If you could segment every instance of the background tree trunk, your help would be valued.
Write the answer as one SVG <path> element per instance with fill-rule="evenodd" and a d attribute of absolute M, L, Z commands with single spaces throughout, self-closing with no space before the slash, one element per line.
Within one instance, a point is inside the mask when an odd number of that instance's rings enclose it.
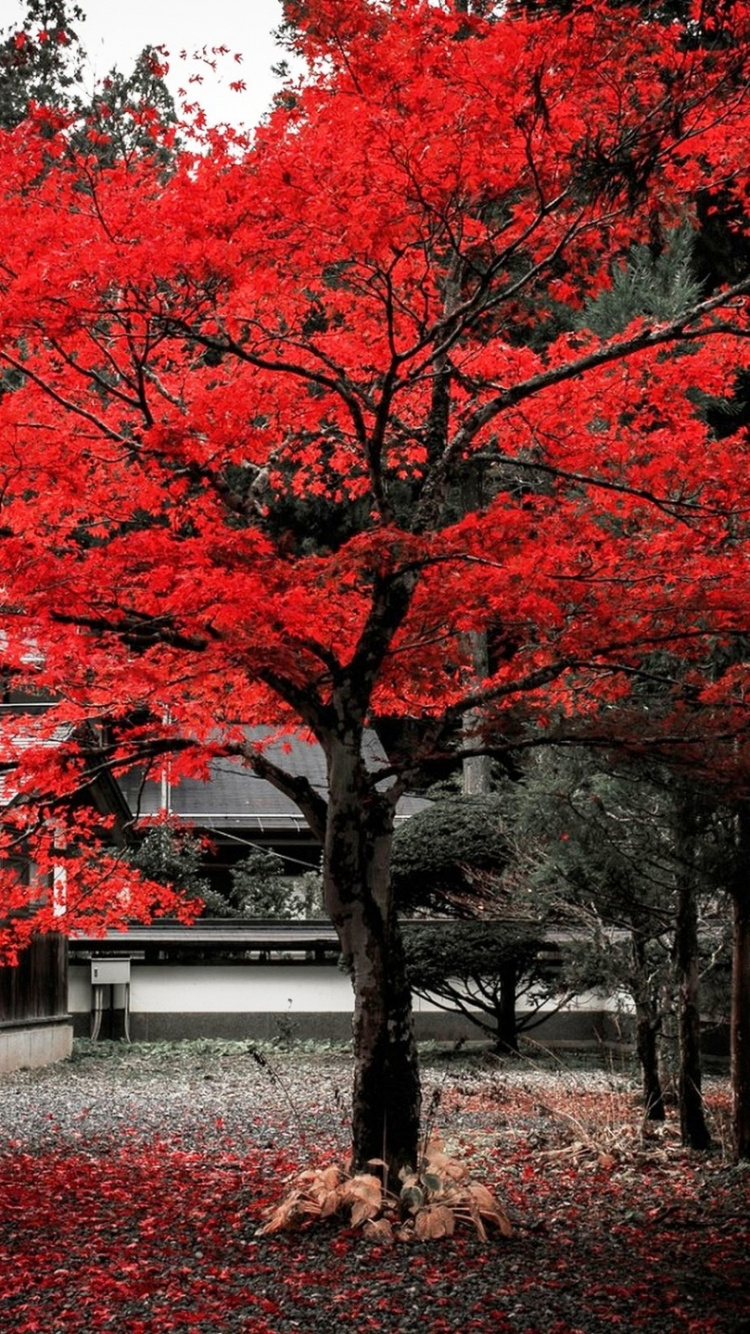
<path fill-rule="evenodd" d="M 636 1005 L 636 1043 L 638 1058 L 641 1066 L 644 1107 L 647 1120 L 661 1122 L 665 1121 L 665 1107 L 658 1066 L 658 1048 L 657 1031 L 654 1025 L 652 1015 Z"/>
<path fill-rule="evenodd" d="M 661 1122 L 665 1121 L 665 1106 L 659 1070 L 659 1047 L 658 1038 L 660 1023 L 658 1007 L 654 1005 L 648 979 L 648 969 L 644 939 L 640 932 L 634 929 L 631 936 L 634 965 L 634 999 L 636 1014 L 636 1048 L 641 1069 L 644 1107 L 647 1120 Z"/>
<path fill-rule="evenodd" d="M 462 791 L 465 796 L 484 795 L 491 793 L 491 761 L 488 755 L 464 757 L 462 764 Z M 490 675 L 488 637 L 486 631 L 468 631 L 464 638 L 472 663 L 474 684 L 478 686 Z M 485 480 L 482 472 L 475 467 L 469 467 L 463 474 L 461 480 L 461 499 L 464 512 L 469 513 L 479 508 L 485 501 Z M 464 731 L 470 745 L 472 734 L 482 723 L 482 712 L 469 711 L 464 720 Z"/>
<path fill-rule="evenodd" d="M 491 760 L 487 755 L 464 757 L 462 764 L 462 791 L 465 796 L 484 795 L 491 793 Z M 472 657 L 476 682 L 478 684 L 489 675 L 489 659 L 487 637 L 484 633 L 471 632 L 466 634 L 466 641 Z M 470 744 L 472 733 L 481 722 L 481 715 L 469 711 L 464 721 L 464 727 Z"/>
<path fill-rule="evenodd" d="M 733 886 L 733 935 L 731 1013 L 731 1059 L 733 1150 L 735 1160 L 750 1161 L 750 805 L 743 803 L 738 812 L 738 854 Z"/>
<path fill-rule="evenodd" d="M 500 1053 L 518 1055 L 518 1032 L 516 1010 L 516 1002 L 518 983 L 518 969 L 512 960 L 499 965 L 499 1003 L 496 1009 L 497 1034 L 496 1039 L 496 1050 Z"/>
<path fill-rule="evenodd" d="M 694 847 L 697 834 L 695 803 L 686 795 L 681 804 L 681 828 L 678 832 L 679 846 L 683 861 L 683 871 L 679 878 L 674 947 L 674 955 L 677 978 L 679 1067 L 678 1082 L 681 1133 L 683 1145 L 697 1150 L 710 1148 L 711 1138 L 706 1122 L 702 1094 L 702 1078 L 700 1044 L 700 1025 L 697 885 L 695 871 Z"/>

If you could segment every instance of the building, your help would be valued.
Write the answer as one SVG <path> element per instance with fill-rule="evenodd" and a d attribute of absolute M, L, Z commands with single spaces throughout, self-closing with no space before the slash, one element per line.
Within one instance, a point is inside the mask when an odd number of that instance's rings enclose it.
<path fill-rule="evenodd" d="M 106 936 L 103 941 L 79 938 L 70 944 L 62 937 L 39 937 L 25 953 L 19 968 L 0 967 L 0 1069 L 40 1064 L 69 1055 L 73 1033 L 88 1032 L 98 1004 L 106 1000 L 104 1028 L 111 1027 L 110 1003 L 113 999 L 120 1012 L 120 1031 L 129 1012 L 134 1037 L 220 1035 L 271 1030 L 289 1016 L 290 1003 L 308 1015 L 337 1015 L 328 1024 L 343 1034 L 348 1031 L 352 989 L 337 966 L 338 950 L 332 928 L 326 924 L 288 924 L 295 938 L 276 939 L 283 924 L 273 924 L 274 940 L 263 934 L 262 924 L 244 922 L 228 939 L 220 934 L 235 924 L 200 923 L 168 938 L 169 927 L 161 924 Z M 118 837 L 123 840 L 163 817 L 207 839 L 206 874 L 216 889 L 227 889 L 231 868 L 253 847 L 280 853 L 290 875 L 319 866 L 320 850 L 295 804 L 235 759 L 217 759 L 211 765 L 209 782 L 188 779 L 175 786 L 166 761 L 155 779 L 133 772 L 116 785 L 105 772 L 86 795 L 101 813 L 115 814 Z M 275 762 L 306 778 L 324 794 L 326 786 L 325 758 L 319 746 L 297 737 L 270 744 L 267 753 Z M 107 985 L 104 995 L 92 980 L 91 960 L 114 954 L 131 958 L 131 983 Z M 403 820 L 426 803 L 414 797 L 400 801 L 396 819 Z M 383 760 L 373 736 L 367 738 L 368 762 L 374 767 Z M 327 1020 L 308 1019 L 305 1026 L 319 1029 Z M 248 730 L 248 736 L 262 738 L 264 729 Z M 143 931 L 152 932 L 146 945 Z"/>
<path fill-rule="evenodd" d="M 211 762 L 209 782 L 188 778 L 173 784 L 168 761 L 163 764 L 158 776 L 146 778 L 134 771 L 119 781 L 137 830 L 158 818 L 168 818 L 177 828 L 190 829 L 208 840 L 204 869 L 214 888 L 227 889 L 229 870 L 253 848 L 272 850 L 282 857 L 289 875 L 320 866 L 320 849 L 297 806 L 268 782 L 256 776 L 239 758 L 217 758 Z M 320 745 L 297 734 L 272 741 L 263 752 L 276 765 L 308 780 L 314 789 L 325 795 L 327 786 L 325 757 Z M 373 770 L 387 761 L 373 733 L 365 735 L 365 759 Z M 398 803 L 396 819 L 399 823 L 428 804 L 424 799 L 406 796 Z M 247 728 L 248 740 L 262 741 L 269 729 Z"/>

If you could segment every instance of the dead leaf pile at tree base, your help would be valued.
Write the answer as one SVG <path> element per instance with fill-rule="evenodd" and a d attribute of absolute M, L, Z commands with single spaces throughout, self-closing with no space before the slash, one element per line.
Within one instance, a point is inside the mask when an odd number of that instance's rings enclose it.
<path fill-rule="evenodd" d="M 461 1226 L 470 1226 L 480 1241 L 486 1242 L 491 1231 L 510 1238 L 513 1230 L 509 1217 L 486 1185 L 469 1180 L 466 1165 L 444 1154 L 442 1140 L 433 1137 L 426 1146 L 416 1172 L 401 1172 L 401 1191 L 393 1194 L 383 1185 L 387 1164 L 381 1160 L 372 1160 L 373 1172 L 350 1175 L 337 1164 L 304 1170 L 292 1180 L 291 1189 L 258 1230 L 260 1236 L 310 1227 L 314 1221 L 336 1217 L 352 1228 L 361 1228 L 363 1236 L 382 1243 L 401 1241 L 425 1241 L 452 1237 Z"/>

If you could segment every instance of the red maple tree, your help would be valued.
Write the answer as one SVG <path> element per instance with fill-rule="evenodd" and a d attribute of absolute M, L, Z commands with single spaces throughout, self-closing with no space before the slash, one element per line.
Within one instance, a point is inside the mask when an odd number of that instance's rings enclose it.
<path fill-rule="evenodd" d="M 637 243 L 664 249 L 677 227 L 696 225 L 696 200 L 717 200 L 741 232 L 750 131 L 750 11 L 745 4 L 696 10 L 684 25 L 601 4 L 529 8 L 402 0 L 316 0 L 289 7 L 310 75 L 281 99 L 251 142 L 210 133 L 193 153 L 103 155 L 42 110 L 2 137 L 0 300 L 3 664 L 10 686 L 54 697 L 55 707 L 4 725 L 5 859 L 24 847 L 42 878 L 64 864 L 66 894 L 37 899 L 6 869 L 1 882 L 8 949 L 30 930 L 119 921 L 175 907 L 106 854 L 107 822 L 81 800 L 102 771 L 120 775 L 174 750 L 173 775 L 202 774 L 213 755 L 237 755 L 297 802 L 323 846 L 326 904 L 352 969 L 355 998 L 354 1163 L 384 1157 L 394 1170 L 416 1156 L 420 1079 L 388 868 L 394 809 L 418 766 L 522 739 L 528 722 L 608 716 L 660 649 L 678 653 L 684 669 L 669 698 L 682 727 L 689 698 L 741 744 L 744 663 L 712 682 L 705 671 L 713 647 L 744 630 L 749 587 L 745 493 L 746 436 L 713 439 L 698 406 L 750 360 L 747 275 L 712 288 L 666 320 L 639 318 L 610 338 L 587 332 L 584 313 Z M 247 724 L 307 730 L 327 755 L 328 798 L 247 742 Z M 378 730 L 388 759 L 374 774 L 362 759 L 365 728 Z M 490 671 L 478 680 L 470 645 L 476 632 L 491 639 Z M 480 710 L 482 730 L 467 735 L 465 719 Z"/>

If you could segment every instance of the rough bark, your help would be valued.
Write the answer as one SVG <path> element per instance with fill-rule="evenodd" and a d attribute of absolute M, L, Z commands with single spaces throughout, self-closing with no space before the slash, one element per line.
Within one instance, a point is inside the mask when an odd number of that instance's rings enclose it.
<path fill-rule="evenodd" d="M 462 763 L 462 792 L 467 796 L 488 794 L 491 790 L 491 762 L 488 755 L 465 756 Z M 477 688 L 490 674 L 488 637 L 486 631 L 469 631 L 465 637 L 472 665 L 474 683 Z M 475 469 L 470 468 L 462 475 L 461 486 L 462 507 L 466 513 L 478 509 L 485 500 L 482 474 Z M 481 728 L 482 711 L 470 710 L 464 718 L 465 739 L 471 744 L 474 733 Z"/>
<path fill-rule="evenodd" d="M 695 837 L 695 814 L 692 802 L 688 800 L 683 810 L 683 832 L 682 845 L 684 865 L 678 888 L 674 949 L 678 999 L 678 1038 L 679 1060 L 678 1091 L 682 1144 L 697 1151 L 711 1147 L 711 1137 L 706 1123 L 702 1093 L 702 1077 L 700 1043 L 699 959 L 698 940 L 698 908 L 696 879 L 694 871 L 693 845 Z"/>
<path fill-rule="evenodd" d="M 660 1014 L 653 1002 L 648 982 L 648 972 L 644 938 L 639 932 L 633 930 L 632 943 L 634 963 L 634 999 L 636 1015 L 636 1049 L 641 1069 L 644 1107 L 647 1120 L 661 1122 L 665 1121 L 665 1106 L 659 1070 L 659 1044 Z"/>
<path fill-rule="evenodd" d="M 399 1169 L 417 1164 L 421 1101 L 418 1059 L 403 947 L 392 899 L 389 867 L 393 825 L 393 802 L 378 792 L 362 764 L 360 738 L 352 736 L 346 742 L 332 741 L 329 751 L 329 809 L 324 854 L 324 880 L 327 909 L 336 928 L 352 977 L 354 996 L 353 1026 L 355 1069 L 352 1102 L 352 1167 L 359 1171 L 373 1158 L 385 1160 L 391 1185 L 397 1181 Z"/>
<path fill-rule="evenodd" d="M 518 971 L 514 962 L 510 961 L 499 965 L 499 994 L 496 1015 L 497 1032 L 496 1039 L 496 1049 L 499 1053 L 518 1054 L 518 1031 L 516 1009 L 516 1002 L 518 982 Z"/>
<path fill-rule="evenodd" d="M 462 762 L 462 791 L 465 796 L 486 795 L 492 791 L 491 772 L 491 760 L 487 755 L 465 756 Z M 489 674 L 489 659 L 487 637 L 485 633 L 471 632 L 465 636 L 472 660 L 475 683 L 478 687 Z M 481 710 L 468 712 L 464 719 L 464 729 L 466 741 L 471 745 L 474 732 L 481 727 L 482 716 Z"/>
<path fill-rule="evenodd" d="M 638 1058 L 641 1066 L 644 1107 L 647 1120 L 661 1122 L 665 1121 L 665 1109 L 663 1092 L 659 1075 L 658 1050 L 658 1036 L 651 1014 L 642 1010 L 636 1005 L 636 1042 Z"/>
<path fill-rule="evenodd" d="M 738 814 L 738 854 L 733 886 L 733 939 L 731 1013 L 731 1065 L 733 1152 L 736 1161 L 750 1161 L 750 806 L 744 803 Z"/>
<path fill-rule="evenodd" d="M 400 937 L 395 923 L 386 943 L 377 925 L 374 930 L 364 925 L 357 931 L 358 947 L 353 957 L 355 1004 L 353 1025 L 355 1056 L 355 1071 L 352 1104 L 352 1167 L 360 1171 L 374 1158 L 386 1161 L 391 1185 L 397 1183 L 400 1169 L 413 1167 L 417 1161 L 420 1119 L 420 1086 L 417 1051 L 413 1028 L 410 991 L 405 976 Z"/>

